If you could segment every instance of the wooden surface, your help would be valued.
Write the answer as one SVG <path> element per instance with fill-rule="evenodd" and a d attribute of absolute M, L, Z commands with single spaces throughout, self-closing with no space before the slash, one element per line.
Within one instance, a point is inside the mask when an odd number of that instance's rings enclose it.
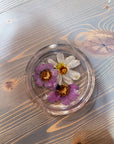
<path fill-rule="evenodd" d="M 114 96 L 113 87 L 114 77 L 113 73 L 114 69 L 114 61 L 113 57 L 114 47 L 114 1 L 98 0 L 27 0 L 0 0 L 0 144 L 45 144 L 43 143 L 52 144 L 70 144 L 80 142 L 87 142 L 91 144 L 114 144 L 114 110 L 113 108 L 114 104 L 113 97 Z M 24 80 L 25 68 L 29 60 L 36 51 L 43 47 L 53 43 L 67 43 L 76 46 L 86 54 L 90 60 L 94 68 L 96 77 L 96 85 L 92 100 L 86 105 L 84 112 L 74 113 L 66 116 L 58 117 L 54 117 L 48 114 L 31 102 L 25 91 L 25 84 Z"/>

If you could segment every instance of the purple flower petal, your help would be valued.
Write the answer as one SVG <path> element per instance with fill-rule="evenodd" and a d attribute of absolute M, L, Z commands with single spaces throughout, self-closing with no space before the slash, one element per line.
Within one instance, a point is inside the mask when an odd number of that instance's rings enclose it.
<path fill-rule="evenodd" d="M 70 100 L 75 101 L 79 95 L 74 91 L 74 92 L 69 93 L 68 97 L 69 97 Z"/>
<path fill-rule="evenodd" d="M 48 98 L 46 99 L 50 102 L 55 102 L 56 100 L 56 95 L 54 91 L 52 91 L 51 93 L 50 91 Z"/>
<path fill-rule="evenodd" d="M 52 78 L 48 81 L 52 83 L 56 82 L 56 77 L 52 76 Z"/>
<path fill-rule="evenodd" d="M 39 77 L 39 75 L 35 73 L 33 76 L 33 77 L 36 81 Z"/>
<path fill-rule="evenodd" d="M 71 88 L 70 91 L 70 93 L 75 93 L 75 95 L 79 96 L 78 90 L 77 90 L 73 88 Z"/>
<path fill-rule="evenodd" d="M 58 75 L 58 71 L 56 69 L 52 69 L 51 72 L 54 77 L 56 77 Z"/>
<path fill-rule="evenodd" d="M 50 82 L 45 82 L 44 84 L 46 88 L 52 87 L 52 82 L 48 81 Z"/>
<path fill-rule="evenodd" d="M 56 81 L 52 83 L 52 85 L 51 89 L 54 90 L 57 86 L 57 82 Z"/>
<path fill-rule="evenodd" d="M 70 104 L 70 100 L 68 96 L 66 96 L 61 99 L 62 104 L 67 105 L 68 105 Z"/>
<path fill-rule="evenodd" d="M 56 95 L 56 97 L 55 101 L 57 102 L 62 98 L 58 95 Z"/>
<path fill-rule="evenodd" d="M 70 84 L 70 88 L 73 89 L 79 90 L 79 88 L 76 84 L 72 83 L 74 84 Z"/>
<path fill-rule="evenodd" d="M 46 64 L 40 64 L 40 65 L 36 67 L 36 71 L 39 75 L 44 69 L 45 71 Z"/>
<path fill-rule="evenodd" d="M 39 77 L 36 82 L 36 84 L 40 87 L 44 86 L 43 85 L 43 82 Z"/>
<path fill-rule="evenodd" d="M 46 66 L 47 69 L 53 69 L 55 67 L 50 63 L 49 62 Z"/>

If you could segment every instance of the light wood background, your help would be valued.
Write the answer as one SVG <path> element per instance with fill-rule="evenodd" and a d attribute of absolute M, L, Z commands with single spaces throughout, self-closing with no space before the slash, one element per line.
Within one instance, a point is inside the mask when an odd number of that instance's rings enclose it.
<path fill-rule="evenodd" d="M 114 100 L 113 102 L 114 94 L 113 90 L 114 74 L 114 61 L 113 57 L 114 47 L 114 1 L 104 0 L 0 0 L 0 144 L 70 144 L 80 142 L 84 143 L 85 142 L 92 144 L 113 144 L 114 134 Z M 25 91 L 25 82 L 24 80 L 25 68 L 29 60 L 36 51 L 45 46 L 54 43 L 66 43 L 79 48 L 88 56 L 94 68 L 96 77 L 96 86 L 92 98 L 82 111 L 65 116 L 59 117 L 54 117 L 48 114 L 30 100 Z"/>

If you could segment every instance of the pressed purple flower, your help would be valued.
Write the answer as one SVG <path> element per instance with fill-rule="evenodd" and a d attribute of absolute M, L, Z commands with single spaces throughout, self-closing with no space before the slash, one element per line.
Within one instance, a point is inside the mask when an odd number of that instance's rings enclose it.
<path fill-rule="evenodd" d="M 71 101 L 75 101 L 79 95 L 78 91 L 79 89 L 79 88 L 76 84 L 72 83 L 74 84 L 66 85 L 57 85 L 56 90 L 52 92 L 51 91 L 47 99 L 47 100 L 52 103 L 55 102 L 59 102 L 57 101 L 61 100 L 61 103 L 65 105 L 69 105 Z"/>
<path fill-rule="evenodd" d="M 54 66 L 51 64 L 40 64 L 40 65 L 36 67 L 34 76 L 33 76 L 35 80 L 37 85 L 40 87 L 45 86 L 47 88 L 51 88 L 52 89 L 56 87 L 57 85 L 57 79 L 56 79 L 58 72 L 55 68 L 54 70 Z"/>

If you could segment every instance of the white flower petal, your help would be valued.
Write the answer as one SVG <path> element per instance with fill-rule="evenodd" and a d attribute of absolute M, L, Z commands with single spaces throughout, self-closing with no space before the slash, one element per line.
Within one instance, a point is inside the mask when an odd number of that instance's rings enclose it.
<path fill-rule="evenodd" d="M 63 76 L 59 75 L 57 76 L 57 80 L 60 86 L 62 83 L 62 77 Z"/>
<path fill-rule="evenodd" d="M 78 60 L 72 60 L 67 66 L 70 68 L 74 68 L 78 66 L 79 64 L 80 66 L 80 61 Z"/>
<path fill-rule="evenodd" d="M 54 68 L 57 64 L 54 60 L 50 59 L 46 60 L 49 62 L 47 63 L 50 63 L 54 65 Z"/>
<path fill-rule="evenodd" d="M 72 78 L 70 79 L 77 80 L 81 77 L 79 76 L 81 76 L 79 72 L 73 70 L 69 70 L 69 76 Z"/>
<path fill-rule="evenodd" d="M 68 74 L 67 75 L 63 75 L 63 78 L 64 82 L 68 84 L 68 85 L 73 83 L 72 79 L 70 78 Z"/>
<path fill-rule="evenodd" d="M 66 66 L 68 64 L 73 60 L 75 60 L 75 57 L 74 56 L 70 56 L 66 58 L 65 61 Z"/>
<path fill-rule="evenodd" d="M 64 55 L 61 53 L 57 53 L 57 59 L 58 63 L 64 63 Z"/>

